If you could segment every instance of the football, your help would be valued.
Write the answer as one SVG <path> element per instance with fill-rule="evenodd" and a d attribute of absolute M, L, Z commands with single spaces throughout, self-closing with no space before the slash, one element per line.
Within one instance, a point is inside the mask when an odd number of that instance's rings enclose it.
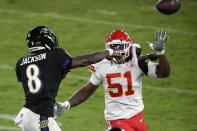
<path fill-rule="evenodd" d="M 160 0 L 156 3 L 156 7 L 158 11 L 164 14 L 168 15 L 173 14 L 179 10 L 181 6 L 181 5 L 179 1 L 180 0 Z"/>

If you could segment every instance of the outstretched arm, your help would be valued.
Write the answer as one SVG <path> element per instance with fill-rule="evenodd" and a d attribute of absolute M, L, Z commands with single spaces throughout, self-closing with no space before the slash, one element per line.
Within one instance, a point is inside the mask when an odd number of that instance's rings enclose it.
<path fill-rule="evenodd" d="M 161 28 L 160 31 L 156 31 L 156 38 L 154 42 L 155 43 L 146 42 L 149 47 L 155 51 L 156 51 L 157 54 L 159 59 L 159 65 L 157 66 L 155 71 L 158 78 L 164 78 L 169 76 L 170 74 L 170 65 L 168 61 L 166 56 L 164 55 L 165 51 L 165 46 L 167 39 L 168 41 L 169 36 L 166 35 L 166 32 L 163 32 L 163 34 Z"/>
<path fill-rule="evenodd" d="M 96 90 L 98 86 L 94 86 L 91 82 L 88 82 L 84 87 L 80 89 L 72 96 L 70 97 L 72 98 L 69 98 L 70 107 L 73 107 L 78 105 L 82 103 L 88 99 Z"/>
<path fill-rule="evenodd" d="M 88 82 L 84 87 L 80 89 L 72 96 L 71 95 L 71 99 L 70 97 L 69 100 L 62 103 L 58 102 L 56 102 L 57 107 L 55 107 L 54 112 L 54 119 L 58 118 L 58 117 L 64 113 L 70 108 L 78 105 L 82 103 L 88 99 L 96 90 L 98 86 L 94 86 L 91 82 Z"/>
<path fill-rule="evenodd" d="M 74 68 L 86 66 L 92 64 L 99 62 L 105 58 L 108 57 L 114 57 L 118 60 L 116 61 L 124 61 L 123 57 L 118 53 L 114 52 L 112 51 L 114 50 L 107 50 L 103 52 L 99 52 L 88 54 L 83 56 L 79 56 L 72 59 L 72 69 Z"/>
<path fill-rule="evenodd" d="M 93 53 L 82 56 L 78 56 L 72 59 L 72 68 L 82 67 L 85 66 L 96 63 L 102 60 L 108 56 L 109 55 L 109 51 L 107 50 L 108 51 Z"/>

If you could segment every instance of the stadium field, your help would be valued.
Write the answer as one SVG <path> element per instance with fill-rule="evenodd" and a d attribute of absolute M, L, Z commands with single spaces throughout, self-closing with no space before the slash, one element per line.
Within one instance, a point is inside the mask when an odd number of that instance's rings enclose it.
<path fill-rule="evenodd" d="M 88 53 L 105 50 L 105 41 L 109 33 L 116 29 L 122 29 L 129 33 L 134 43 L 140 43 L 143 54 L 153 52 L 144 42 L 146 41 L 154 42 L 155 30 L 161 28 L 166 31 L 170 38 L 166 45 L 166 54 L 171 65 L 171 76 L 165 79 L 155 79 L 144 76 L 143 83 L 143 97 L 145 108 L 143 112 L 146 123 L 149 131 L 197 131 L 197 61 L 196 57 L 197 43 L 197 0 L 180 0 L 182 5 L 181 9 L 176 14 L 170 15 L 164 15 L 159 13 L 155 8 L 155 4 L 158 0 L 0 0 L 0 58 L 0 131 L 15 131 L 20 130 L 15 127 L 13 120 L 24 103 L 24 94 L 21 83 L 17 82 L 14 68 L 17 60 L 22 56 L 28 55 L 28 50 L 25 39 L 28 31 L 33 27 L 39 25 L 45 25 L 52 29 L 58 38 L 59 46 L 63 48 L 74 57 Z M 57 120 L 63 131 L 104 131 L 108 128 L 105 121 L 103 112 L 104 108 L 104 94 L 101 85 L 95 93 L 88 101 L 76 107 L 71 109 Z M 62 81 L 57 98 L 58 101 L 65 101 L 76 91 L 89 81 L 90 73 L 87 67 L 83 67 L 71 71 L 67 78 Z"/>

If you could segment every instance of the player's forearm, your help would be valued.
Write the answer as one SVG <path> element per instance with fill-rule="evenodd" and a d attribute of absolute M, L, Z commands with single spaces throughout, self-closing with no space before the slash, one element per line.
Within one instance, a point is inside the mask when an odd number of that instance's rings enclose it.
<path fill-rule="evenodd" d="M 89 83 L 87 85 L 80 89 L 68 100 L 70 104 L 70 107 L 73 107 L 78 105 L 82 103 L 88 99 L 95 91 L 97 87 L 91 85 L 93 84 Z"/>
<path fill-rule="evenodd" d="M 98 52 L 89 54 L 82 56 L 80 56 L 73 58 L 72 63 L 72 68 L 82 67 L 85 66 L 99 62 L 105 58 L 109 55 L 109 51 L 106 51 L 102 52 Z"/>
<path fill-rule="evenodd" d="M 159 61 L 159 66 L 156 72 L 157 76 L 161 78 L 167 77 L 170 76 L 170 65 L 165 55 L 158 55 Z"/>

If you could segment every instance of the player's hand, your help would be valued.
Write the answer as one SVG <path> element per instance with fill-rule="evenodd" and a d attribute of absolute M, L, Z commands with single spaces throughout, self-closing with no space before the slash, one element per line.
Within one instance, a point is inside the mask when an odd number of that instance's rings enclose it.
<path fill-rule="evenodd" d="M 124 56 L 123 56 L 120 54 L 116 52 L 111 49 L 106 49 L 110 52 L 109 53 L 108 59 L 110 59 L 112 64 L 114 63 L 114 59 L 116 59 L 116 63 L 118 64 L 122 64 L 125 63 L 125 59 Z"/>
<path fill-rule="evenodd" d="M 156 36 L 154 43 L 149 43 L 151 42 L 146 41 L 146 43 L 149 47 L 155 51 L 156 51 L 157 55 L 163 55 L 165 52 L 165 46 L 167 39 L 168 41 L 169 36 L 165 34 L 167 33 L 166 32 L 162 32 L 162 29 L 156 31 L 156 35 L 155 38 Z"/>
<path fill-rule="evenodd" d="M 54 109 L 54 119 L 56 119 L 61 115 L 67 111 L 70 107 L 70 104 L 67 100 L 66 102 L 60 103 L 61 102 L 56 102 L 56 106 L 57 105 Z"/>

